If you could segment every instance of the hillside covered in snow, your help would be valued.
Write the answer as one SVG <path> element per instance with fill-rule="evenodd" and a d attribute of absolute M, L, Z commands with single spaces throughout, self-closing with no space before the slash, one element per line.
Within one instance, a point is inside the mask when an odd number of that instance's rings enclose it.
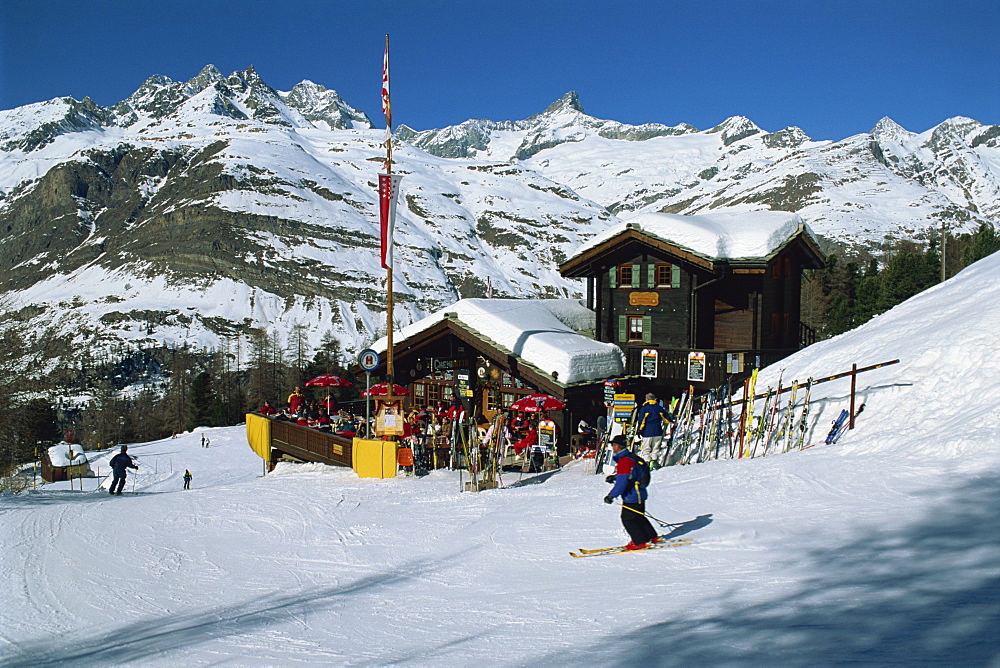
<path fill-rule="evenodd" d="M 0 112 L 0 301 L 7 318 L 23 324 L 54 351 L 29 366 L 43 371 L 82 349 L 184 345 L 215 348 L 262 328 L 284 341 L 299 326 L 313 347 L 330 334 L 352 355 L 385 332 L 383 272 L 379 266 L 376 180 L 383 158 L 383 132 L 330 88 L 305 80 L 290 91 L 275 91 L 252 68 L 226 76 L 210 65 L 186 83 L 153 75 L 132 96 L 109 108 L 67 97 Z M 919 238 L 935 235 L 944 224 L 954 232 L 1000 222 L 1000 128 L 958 117 L 915 135 L 885 118 L 872 130 L 838 141 L 813 141 L 796 127 L 767 132 L 742 116 L 723 120 L 715 127 L 632 125 L 587 116 L 576 93 L 569 93 L 540 113 L 518 121 L 471 120 L 455 127 L 419 132 L 401 125 L 393 157 L 403 178 L 397 228 L 396 317 L 403 326 L 463 297 L 573 297 L 582 292 L 579 283 L 560 278 L 555 267 L 589 239 L 636 212 L 698 213 L 720 208 L 796 211 L 818 234 L 838 243 L 877 246 L 886 236 Z"/>
<path fill-rule="evenodd" d="M 617 510 L 600 502 L 609 487 L 585 460 L 537 477 L 504 474 L 502 489 L 463 494 L 459 473 L 439 470 L 424 478 L 359 479 L 349 469 L 284 464 L 266 477 L 238 427 L 203 430 L 129 448 L 141 464 L 120 498 L 91 485 L 83 492 L 62 482 L 16 496 L 0 495 L 0 597 L 0 662 L 7 666 L 235 664 L 266 665 L 816 665 L 996 665 L 1000 658 L 1000 544 L 1000 483 L 997 333 L 1000 254 L 994 254 L 859 328 L 801 351 L 783 362 L 785 380 L 828 375 L 850 367 L 899 358 L 900 363 L 858 376 L 858 390 L 867 407 L 840 443 L 759 458 L 666 467 L 653 473 L 648 513 L 672 525 L 663 531 L 690 543 L 656 551 L 573 559 L 568 550 L 624 543 Z M 847 379 L 814 387 L 808 443 L 819 443 L 833 417 L 847 405 Z M 105 473 L 111 452 L 91 454 L 91 465 Z M 776 383 L 780 368 L 761 373 L 760 385 Z M 191 490 L 181 490 L 185 468 L 195 476 Z"/>

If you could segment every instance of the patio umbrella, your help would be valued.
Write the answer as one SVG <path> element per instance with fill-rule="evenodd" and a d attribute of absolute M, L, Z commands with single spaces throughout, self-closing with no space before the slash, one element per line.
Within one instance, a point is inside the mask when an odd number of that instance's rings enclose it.
<path fill-rule="evenodd" d="M 361 396 L 367 397 L 370 396 L 386 396 L 388 393 L 388 383 L 379 383 L 371 386 L 370 390 L 365 390 L 361 392 Z M 409 394 L 409 391 L 404 387 L 393 383 L 392 390 L 394 396 L 405 396 Z"/>
<path fill-rule="evenodd" d="M 566 407 L 566 403 L 550 395 L 544 394 L 534 394 L 522 398 L 512 403 L 510 408 L 517 411 L 536 413 L 562 410 Z"/>
<path fill-rule="evenodd" d="M 353 385 L 352 382 L 336 375 L 326 374 L 311 379 L 305 383 L 305 387 L 348 387 Z"/>

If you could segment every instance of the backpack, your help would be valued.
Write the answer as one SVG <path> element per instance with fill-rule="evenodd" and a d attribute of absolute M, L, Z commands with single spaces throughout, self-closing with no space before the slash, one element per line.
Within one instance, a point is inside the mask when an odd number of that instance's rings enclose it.
<path fill-rule="evenodd" d="M 645 459 L 638 455 L 633 455 L 635 462 L 629 475 L 628 483 L 629 487 L 636 485 L 640 487 L 647 487 L 651 481 L 651 470 L 649 464 Z"/>

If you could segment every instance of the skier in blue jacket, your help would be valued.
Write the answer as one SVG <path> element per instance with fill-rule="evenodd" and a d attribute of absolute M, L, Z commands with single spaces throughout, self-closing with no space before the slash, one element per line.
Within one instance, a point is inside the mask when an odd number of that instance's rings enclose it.
<path fill-rule="evenodd" d="M 638 427 L 637 432 L 641 439 L 640 454 L 651 462 L 658 453 L 665 433 L 665 425 L 672 422 L 673 418 L 662 404 L 657 400 L 655 395 L 648 392 L 645 396 L 645 401 L 639 408 L 635 417 L 635 421 Z"/>
<path fill-rule="evenodd" d="M 615 497 L 621 497 L 623 509 L 621 515 L 622 524 L 632 540 L 624 548 L 631 550 L 646 548 L 650 542 L 657 543 L 662 540 L 645 515 L 645 504 L 648 494 L 646 487 L 630 479 L 633 468 L 637 463 L 637 457 L 626 448 L 627 442 L 625 435 L 617 435 L 610 442 L 614 454 L 612 459 L 616 466 L 615 476 L 609 476 L 607 481 L 615 483 L 613 487 L 604 499 L 605 503 L 612 504 Z"/>

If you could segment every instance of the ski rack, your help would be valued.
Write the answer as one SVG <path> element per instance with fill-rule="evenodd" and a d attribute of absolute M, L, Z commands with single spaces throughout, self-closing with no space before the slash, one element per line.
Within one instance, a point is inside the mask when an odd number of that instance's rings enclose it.
<path fill-rule="evenodd" d="M 860 368 L 859 368 L 812 380 L 812 385 L 818 384 L 831 381 L 869 371 L 899 363 L 899 359 L 889 361 Z M 726 403 L 709 406 L 706 410 L 740 405 L 770 396 L 776 396 L 792 390 L 792 385 L 774 391 L 766 392 Z M 696 415 L 700 414 L 700 412 L 693 414 Z"/>
<path fill-rule="evenodd" d="M 743 398 L 730 400 L 727 392 L 719 393 L 715 396 L 724 399 L 718 403 L 711 398 L 712 392 L 708 393 L 709 401 L 703 401 L 698 411 L 691 411 L 693 401 L 689 402 L 686 415 L 675 424 L 672 430 L 667 455 L 657 462 L 662 466 L 669 464 L 671 446 L 676 445 L 675 435 L 683 422 L 686 426 L 683 433 L 687 439 L 698 430 L 693 425 L 696 418 L 728 410 L 727 427 L 730 458 L 755 458 L 760 439 L 759 435 L 747 440 L 753 442 L 752 450 L 746 453 L 744 441 L 748 410 L 757 400 L 764 399 L 765 403 L 772 400 L 777 404 L 779 395 L 803 386 L 796 380 L 790 386 L 782 387 L 780 381 L 777 390 L 769 388 L 766 392 L 754 393 L 753 379 L 756 375 L 756 369 L 754 375 L 743 383 Z M 805 385 L 807 389 L 800 425 L 787 427 L 792 433 L 799 431 L 796 449 L 804 449 L 802 443 L 805 416 L 809 393 L 813 385 L 847 377 L 851 377 L 850 404 L 846 429 L 854 429 L 854 419 L 860 411 L 855 412 L 856 384 L 857 374 L 900 363 L 899 359 L 889 361 L 858 368 L 857 364 L 852 365 L 851 370 L 815 379 L 809 378 Z M 685 440 L 680 444 L 681 456 L 676 463 L 685 464 L 697 459 L 703 461 L 701 442 L 701 434 L 697 445 L 693 450 L 691 441 Z M 715 443 L 716 457 L 721 443 Z M 740 406 L 741 410 L 733 412 L 733 406 Z M 732 425 L 733 418 L 738 415 L 736 425 Z M 770 444 L 764 446 L 765 455 Z M 792 446 L 786 445 L 785 452 Z M 719 387 L 725 388 L 728 383 Z"/>

